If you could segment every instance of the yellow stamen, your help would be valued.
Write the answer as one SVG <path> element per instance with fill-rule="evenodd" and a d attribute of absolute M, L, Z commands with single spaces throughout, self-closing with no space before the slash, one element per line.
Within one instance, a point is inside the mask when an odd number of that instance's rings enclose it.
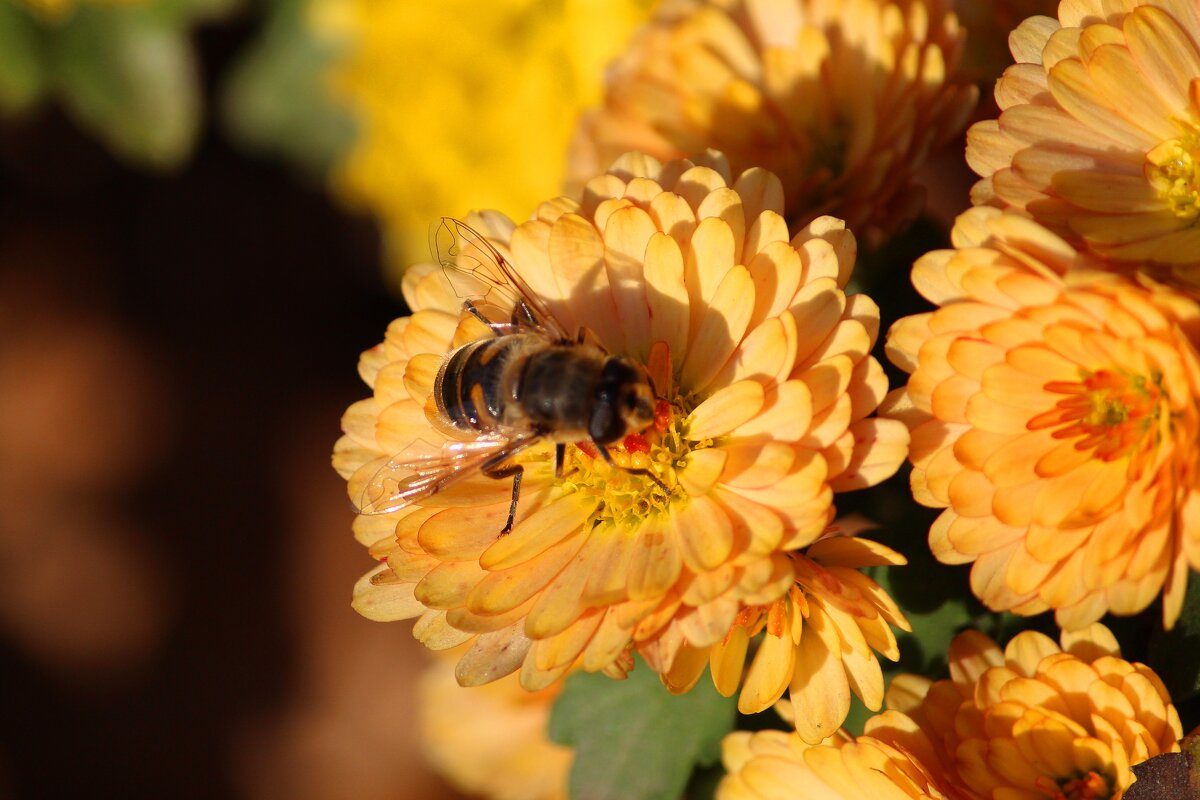
<path fill-rule="evenodd" d="M 1038 789 L 1054 800 L 1104 800 L 1112 796 L 1112 790 L 1106 778 L 1094 771 L 1088 771 L 1087 773 L 1058 781 L 1044 776 L 1037 779 L 1036 783 Z"/>
<path fill-rule="evenodd" d="M 1051 435 L 1057 439 L 1074 439 L 1076 449 L 1092 450 L 1095 457 L 1106 462 L 1144 452 L 1145 435 L 1153 429 L 1161 411 L 1163 391 L 1157 379 L 1116 370 L 1103 369 L 1086 375 L 1078 382 L 1055 381 L 1045 384 L 1046 391 L 1066 395 L 1053 409 L 1031 419 L 1026 426 L 1031 430 L 1055 428 Z"/>
<path fill-rule="evenodd" d="M 690 442 L 682 425 L 690 410 L 678 397 L 670 406 L 670 412 L 662 431 L 653 426 L 630 440 L 607 448 L 618 468 L 614 469 L 587 443 L 568 446 L 564 468 L 564 485 L 579 491 L 592 493 L 602 501 L 591 521 L 591 526 L 612 525 L 631 530 L 640 526 L 647 516 L 663 513 L 687 501 L 687 495 L 679 487 L 679 472 L 686 467 L 688 452 L 708 446 L 710 442 Z M 650 475 L 629 470 L 647 470 Z"/>
<path fill-rule="evenodd" d="M 1145 176 L 1151 185 L 1170 206 L 1173 213 L 1181 219 L 1194 220 L 1200 215 L 1200 134 L 1193 128 L 1189 128 L 1182 137 L 1162 142 L 1146 154 Z"/>

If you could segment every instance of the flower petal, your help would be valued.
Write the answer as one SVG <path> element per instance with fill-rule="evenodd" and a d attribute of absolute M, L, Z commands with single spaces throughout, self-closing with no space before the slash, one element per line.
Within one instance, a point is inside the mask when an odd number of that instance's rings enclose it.
<path fill-rule="evenodd" d="M 510 533 L 496 540 L 480 557 L 479 562 L 483 568 L 494 571 L 501 570 L 529 561 L 570 536 L 579 532 L 583 523 L 596 510 L 598 499 L 585 493 L 573 493 L 566 495 L 539 509 L 516 525 Z"/>
<path fill-rule="evenodd" d="M 744 380 L 720 389 L 693 410 L 684 423 L 690 439 L 697 441 L 721 436 L 754 418 L 763 406 L 765 391 L 759 382 L 752 380 Z"/>

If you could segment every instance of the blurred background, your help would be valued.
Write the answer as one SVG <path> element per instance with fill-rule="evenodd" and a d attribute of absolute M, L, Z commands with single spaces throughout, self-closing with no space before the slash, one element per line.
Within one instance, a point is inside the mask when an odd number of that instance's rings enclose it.
<path fill-rule="evenodd" d="M 267 8 L 225 9 L 174 33 L 196 109 L 183 142 L 116 148 L 67 102 L 48 96 L 17 109 L 9 91 L 0 124 L 0 716 L 0 797 L 356 798 L 455 797 L 420 764 L 409 687 L 423 657 L 406 626 L 373 625 L 350 610 L 350 588 L 369 562 L 348 532 L 353 513 L 328 459 L 343 409 L 366 392 L 355 371 L 356 354 L 378 342 L 388 321 L 404 309 L 383 286 L 377 233 L 370 221 L 338 209 L 318 179 L 272 159 L 247 155 L 223 131 L 220 79 L 261 39 Z M 28 29 L 43 53 L 109 9 L 50 11 L 0 2 L 0 69 L 12 80 L 15 36 Z M 175 110 L 151 103 L 146 124 L 170 127 Z M 158 76 L 171 57 L 139 65 Z M 60 73 L 45 80 L 50 92 L 66 83 Z"/>
<path fill-rule="evenodd" d="M 425 258 L 429 220 L 488 207 L 525 219 L 539 200 L 557 195 L 578 111 L 601 100 L 603 68 L 652 10 L 650 0 L 504 0 L 500 2 L 379 0 L 0 0 L 0 798 L 143 797 L 327 800 L 461 797 L 424 764 L 416 697 L 429 656 L 411 637 L 411 624 L 371 624 L 350 609 L 351 587 L 372 562 L 351 534 L 352 509 L 329 460 L 343 410 L 368 392 L 354 368 L 359 353 L 379 342 L 389 321 L 407 311 L 395 290 L 403 266 Z M 906 280 L 913 258 L 941 245 L 975 178 L 964 165 L 961 133 L 950 130 L 948 146 L 915 175 L 927 191 L 923 218 L 884 250 L 864 245 L 859 266 L 889 286 L 883 325 L 922 306 Z M 1007 62 L 1007 32 L 1026 15 L 1053 8 L 1053 0 L 973 0 L 957 5 L 972 38 L 958 77 L 983 89 L 975 119 L 995 116 L 990 87 Z M 480 728 L 484 700 L 456 698 L 443 669 L 424 689 L 441 709 L 442 760 L 449 772 L 496 771 L 455 739 L 456 715 Z M 862 511 L 901 537 L 929 525 L 904 523 L 899 512 L 912 507 L 904 475 L 886 483 Z M 936 567 L 928 553 L 911 552 L 919 585 L 902 603 L 919 615 Z M 544 697 L 523 710 L 533 731 L 547 714 Z M 1122 642 L 1146 638 L 1144 618 L 1123 629 Z M 948 631 L 969 621 L 964 610 L 939 622 Z"/>
<path fill-rule="evenodd" d="M 649 0 L 558 3 L 508 0 L 493 7 L 459 0 L 441 5 L 381 0 L 0 0 L 0 715 L 0 798 L 123 797 L 294 799 L 459 798 L 422 760 L 415 684 L 429 659 L 404 625 L 371 624 L 350 610 L 350 588 L 371 563 L 350 534 L 351 507 L 328 459 L 344 408 L 366 394 L 354 362 L 405 309 L 394 288 L 402 266 L 425 257 L 425 226 L 437 216 L 494 206 L 520 219 L 559 189 L 566 147 L 580 109 L 600 99 L 602 69 L 651 11 Z M 903 271 L 964 205 L 969 180 L 958 147 L 929 169 L 935 225 L 893 255 Z M 986 77 L 1005 56 L 1002 39 L 994 36 L 977 70 Z M 478 718 L 431 683 L 449 713 Z"/>

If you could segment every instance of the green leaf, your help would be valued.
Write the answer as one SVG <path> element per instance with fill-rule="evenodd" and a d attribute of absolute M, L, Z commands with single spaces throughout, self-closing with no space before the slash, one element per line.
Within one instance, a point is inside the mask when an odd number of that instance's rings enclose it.
<path fill-rule="evenodd" d="M 1151 640 L 1147 661 L 1163 681 L 1176 704 L 1200 694 L 1200 657 L 1181 657 L 1181 654 L 1200 654 L 1200 573 L 1191 572 L 1181 614 L 1173 629 L 1168 631 L 1157 630 Z"/>
<path fill-rule="evenodd" d="M 720 696 L 705 675 L 688 695 L 672 696 L 662 685 L 657 675 L 640 661 L 627 680 L 618 682 L 599 674 L 577 674 L 569 678 L 552 711 L 549 730 L 552 740 L 576 749 L 570 777 L 571 800 L 675 800 L 682 794 L 695 767 L 714 764 L 720 759 L 720 744 L 724 735 L 733 729 L 736 713 L 736 700 Z"/>
<path fill-rule="evenodd" d="M 119 156 L 160 168 L 177 166 L 189 155 L 197 135 L 201 116 L 200 84 L 187 34 L 173 19 L 150 6 L 125 9 L 80 8 L 52 39 L 55 75 L 63 103 L 81 125 L 97 133 Z"/>
<path fill-rule="evenodd" d="M 26 111 L 43 97 L 47 88 L 47 77 L 37 24 L 30 15 L 6 0 L 0 0 L 0 114 L 15 115 Z"/>
<path fill-rule="evenodd" d="M 335 104 L 325 90 L 326 73 L 334 55 L 333 46 L 317 41 L 306 23 L 310 0 L 275 0 L 263 33 L 232 69 L 222 89 L 222 118 L 231 138 L 252 150 L 279 155 L 322 177 L 337 157 L 353 141 L 354 127 L 347 113 Z"/>

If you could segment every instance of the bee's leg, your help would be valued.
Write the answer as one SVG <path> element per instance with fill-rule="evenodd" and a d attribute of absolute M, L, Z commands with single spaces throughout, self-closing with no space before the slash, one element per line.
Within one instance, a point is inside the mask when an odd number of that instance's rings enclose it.
<path fill-rule="evenodd" d="M 670 490 L 650 469 L 632 468 L 622 467 L 615 462 L 611 455 L 605 447 L 599 445 L 595 445 L 597 449 L 606 462 L 612 467 L 630 474 L 638 475 L 648 477 L 667 493 L 670 494 Z"/>
<path fill-rule="evenodd" d="M 516 465 L 490 467 L 485 465 L 480 470 L 485 476 L 496 479 L 512 476 L 513 480 L 512 497 L 506 524 L 500 532 L 500 537 L 512 531 L 515 519 L 515 515 L 520 493 L 520 487 L 524 470 L 523 465 Z"/>
<path fill-rule="evenodd" d="M 565 443 L 556 443 L 555 450 L 555 475 L 556 479 L 561 479 L 563 474 L 563 468 L 565 457 Z"/>
<path fill-rule="evenodd" d="M 576 344 L 590 344 L 600 349 L 605 352 L 607 351 L 591 329 L 585 326 L 581 326 L 577 331 Z"/>
<path fill-rule="evenodd" d="M 536 315 L 524 299 L 519 299 L 514 307 L 512 314 L 512 324 L 514 328 L 522 328 L 539 327 L 540 324 Z"/>
<path fill-rule="evenodd" d="M 484 315 L 478 309 L 471 300 L 465 300 L 463 304 L 464 309 L 492 331 L 495 336 L 500 336 L 514 333 L 519 331 L 521 327 L 517 322 L 496 322 L 489 319 Z"/>

